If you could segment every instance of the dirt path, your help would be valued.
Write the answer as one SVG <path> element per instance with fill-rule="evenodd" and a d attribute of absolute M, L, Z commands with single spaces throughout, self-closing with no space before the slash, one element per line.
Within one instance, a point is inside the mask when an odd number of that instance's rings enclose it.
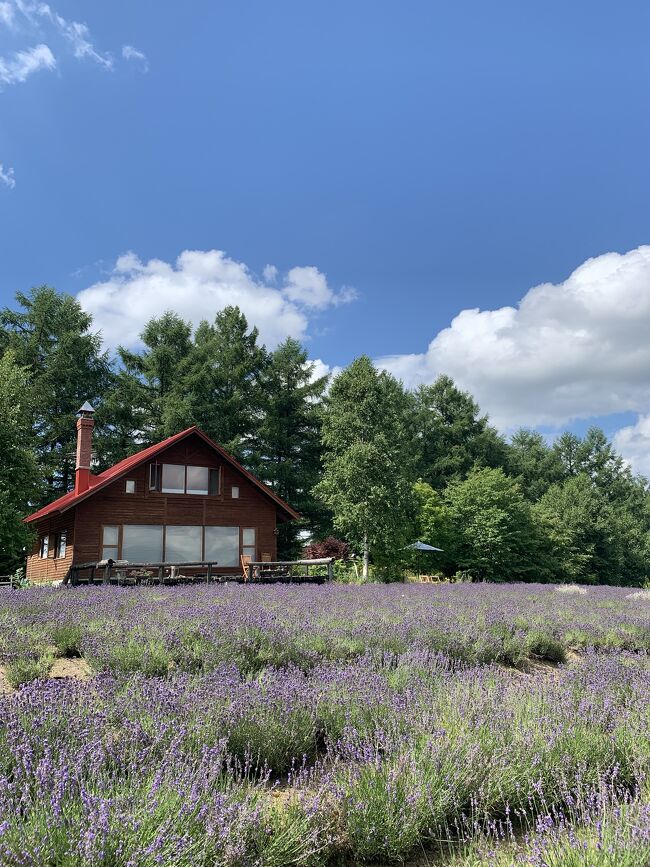
<path fill-rule="evenodd" d="M 57 658 L 54 662 L 49 675 L 51 679 L 62 679 L 69 678 L 81 680 L 88 679 L 92 673 L 90 668 L 83 658 Z"/>
<path fill-rule="evenodd" d="M 13 689 L 7 680 L 4 670 L 0 665 L 0 696 L 12 693 L 14 691 Z"/>

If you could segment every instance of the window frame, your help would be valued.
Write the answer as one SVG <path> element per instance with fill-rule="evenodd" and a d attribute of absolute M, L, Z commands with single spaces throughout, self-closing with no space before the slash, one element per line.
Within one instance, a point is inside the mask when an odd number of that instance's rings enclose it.
<path fill-rule="evenodd" d="M 67 530 L 65 529 L 57 532 L 55 536 L 54 555 L 54 559 L 65 559 L 67 550 Z M 63 548 L 61 553 L 61 547 Z"/>
<path fill-rule="evenodd" d="M 39 559 L 48 559 L 49 555 L 50 546 L 49 545 L 50 533 L 48 532 L 39 536 L 39 544 L 38 553 Z"/>
<path fill-rule="evenodd" d="M 257 527 L 249 527 L 240 526 L 240 556 L 251 556 L 252 562 L 257 562 L 258 534 Z M 254 544 L 244 545 L 244 533 L 247 531 L 253 532 Z"/>
<path fill-rule="evenodd" d="M 130 495 L 136 493 L 137 485 L 135 479 L 125 479 L 125 493 Z M 131 490 L 128 486 L 132 486 Z"/>
<path fill-rule="evenodd" d="M 108 559 L 118 560 L 121 559 L 122 539 L 122 529 L 123 525 L 103 524 L 101 525 L 100 546 L 100 561 Z M 104 530 L 109 527 L 116 528 L 117 530 L 117 543 L 114 545 L 104 545 Z M 116 553 L 116 557 L 104 557 L 104 551 L 106 548 L 115 549 Z"/>
<path fill-rule="evenodd" d="M 148 483 L 148 491 L 160 493 L 165 496 L 216 497 L 222 497 L 222 479 L 223 475 L 221 465 L 188 464 L 153 462 L 149 464 Z M 164 466 L 183 467 L 183 490 L 175 489 L 164 489 L 163 484 Z M 207 492 L 188 490 L 188 471 L 191 468 L 206 470 L 208 474 L 207 485 Z"/>

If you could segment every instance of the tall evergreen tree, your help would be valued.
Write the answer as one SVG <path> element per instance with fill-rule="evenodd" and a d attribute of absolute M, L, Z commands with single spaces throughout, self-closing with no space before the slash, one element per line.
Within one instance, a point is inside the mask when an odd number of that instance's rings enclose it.
<path fill-rule="evenodd" d="M 137 352 L 120 347 L 118 353 L 122 366 L 111 400 L 111 407 L 119 418 L 123 429 L 137 429 L 138 447 L 156 442 L 177 431 L 169 419 L 174 415 L 172 407 L 178 399 L 178 382 L 181 370 L 191 350 L 191 326 L 175 313 L 167 311 L 160 317 L 150 319 L 141 336 L 143 349 Z"/>
<path fill-rule="evenodd" d="M 91 331 L 92 320 L 75 299 L 46 286 L 28 292 L 16 294 L 19 310 L 7 308 L 0 312 L 0 348 L 13 350 L 16 362 L 27 370 L 36 453 L 43 481 L 34 505 L 41 505 L 66 492 L 74 481 L 75 443 L 75 415 L 85 399 L 96 404 L 106 389 L 110 376 L 109 358 L 101 351 L 101 337 Z"/>
<path fill-rule="evenodd" d="M 8 574 L 14 571 L 24 558 L 24 549 L 30 542 L 31 532 L 22 520 L 35 496 L 37 489 L 38 470 L 33 450 L 34 436 L 32 425 L 33 410 L 30 404 L 31 391 L 28 371 L 16 364 L 14 350 L 7 350 L 0 357 L 0 453 L 2 457 L 0 464 L 0 574 Z"/>
<path fill-rule="evenodd" d="M 363 553 L 363 576 L 367 579 L 371 554 L 381 554 L 404 545 L 412 530 L 415 508 L 411 482 L 410 440 L 407 434 L 407 409 L 409 402 L 400 383 L 385 371 L 377 372 L 368 356 L 361 356 L 335 378 L 328 396 L 323 420 L 324 470 L 322 478 L 313 491 L 332 512 L 334 525 Z"/>
<path fill-rule="evenodd" d="M 433 384 L 420 386 L 414 393 L 414 452 L 416 460 L 417 475 L 437 489 L 442 489 L 451 481 L 465 478 L 473 466 L 503 466 L 506 459 L 506 445 L 494 428 L 489 425 L 487 416 L 481 416 L 479 407 L 470 394 L 459 390 L 449 376 L 441 375 Z"/>
<path fill-rule="evenodd" d="M 167 430 L 177 430 L 191 423 L 197 424 L 212 438 L 237 457 L 244 460 L 251 447 L 248 441 L 258 425 L 261 417 L 262 392 L 260 379 L 267 364 L 267 352 L 258 343 L 258 328 L 249 329 L 246 318 L 238 307 L 228 306 L 216 315 L 214 325 L 203 320 L 197 328 L 192 345 L 179 367 L 171 400 L 166 403 L 165 424 Z"/>
<path fill-rule="evenodd" d="M 314 364 L 309 362 L 307 352 L 296 339 L 288 338 L 272 353 L 262 379 L 262 415 L 253 440 L 254 457 L 253 470 L 302 515 L 304 520 L 300 525 L 293 522 L 281 525 L 279 531 L 278 548 L 283 557 L 295 557 L 300 549 L 299 531 L 304 529 L 321 536 L 328 528 L 328 514 L 324 514 L 323 505 L 314 496 L 312 490 L 318 480 L 321 468 L 321 412 L 320 403 L 328 380 L 327 376 L 314 378 Z"/>
<path fill-rule="evenodd" d="M 522 428 L 513 435 L 507 451 L 507 472 L 519 481 L 523 493 L 530 500 L 535 502 L 547 491 L 549 487 L 563 478 L 565 470 L 558 450 L 548 445 L 543 436 L 539 432 Z"/>

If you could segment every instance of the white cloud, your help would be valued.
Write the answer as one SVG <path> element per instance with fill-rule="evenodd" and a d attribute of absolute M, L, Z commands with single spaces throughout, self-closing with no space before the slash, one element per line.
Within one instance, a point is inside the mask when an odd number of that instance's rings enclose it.
<path fill-rule="evenodd" d="M 114 61 L 111 53 L 99 51 L 93 43 L 91 34 L 86 24 L 76 21 L 67 19 L 62 16 L 47 3 L 30 0 L 4 0 L 3 5 L 9 7 L 7 13 L 13 21 L 16 12 L 20 13 L 22 20 L 28 23 L 32 29 L 39 30 L 44 28 L 49 29 L 49 33 L 62 38 L 71 46 L 74 56 L 79 59 L 89 59 L 108 70 L 113 69 Z"/>
<path fill-rule="evenodd" d="M 276 266 L 269 264 L 264 267 L 263 274 L 264 280 L 268 283 L 272 284 L 276 282 L 278 275 L 278 270 Z"/>
<path fill-rule="evenodd" d="M 322 310 L 329 306 L 350 302 L 357 297 L 356 291 L 349 287 L 345 287 L 338 293 L 333 291 L 329 286 L 325 275 L 312 265 L 303 267 L 294 267 L 288 272 L 286 284 L 283 291 L 288 300 L 316 310 Z"/>
<path fill-rule="evenodd" d="M 122 57 L 127 60 L 141 61 L 144 72 L 149 72 L 149 67 L 148 60 L 145 54 L 134 47 L 130 45 L 122 45 Z"/>
<path fill-rule="evenodd" d="M 80 292 L 78 298 L 82 306 L 93 315 L 95 326 L 101 330 L 107 344 L 113 348 L 119 344 L 133 346 L 138 344 L 139 336 L 148 320 L 170 309 L 195 325 L 202 319 L 212 320 L 217 312 L 228 305 L 239 305 L 250 323 L 259 328 L 262 341 L 272 348 L 288 336 L 304 339 L 309 323 L 307 312 L 315 305 L 298 296 L 290 297 L 293 283 L 278 287 L 256 279 L 245 264 L 228 258 L 222 251 L 188 251 L 183 252 L 172 265 L 156 258 L 144 263 L 132 252 L 119 257 L 108 280 L 97 283 Z M 321 286 L 326 285 L 325 277 L 315 268 L 309 268 L 313 281 Z M 337 294 L 328 289 L 331 304 L 336 304 Z M 328 305 L 320 301 L 319 310 Z"/>
<path fill-rule="evenodd" d="M 13 168 L 7 168 L 6 171 L 4 167 L 0 162 L 0 182 L 12 189 L 14 188 L 16 183 Z"/>
<path fill-rule="evenodd" d="M 614 446 L 635 471 L 650 478 L 650 414 L 640 416 L 635 424 L 621 428 L 615 435 L 613 439 Z"/>
<path fill-rule="evenodd" d="M 0 23 L 8 27 L 13 27 L 15 11 L 11 3 L 4 0 L 0 4 Z"/>
<path fill-rule="evenodd" d="M 49 47 L 45 44 L 40 44 L 32 48 L 16 52 L 11 59 L 0 58 L 0 83 L 9 85 L 23 82 L 32 74 L 42 69 L 55 69 L 56 61 Z"/>
<path fill-rule="evenodd" d="M 502 430 L 518 425 L 563 424 L 573 419 L 626 411 L 647 412 L 650 402 L 650 246 L 642 246 L 624 254 L 608 253 L 588 260 L 560 284 L 542 284 L 529 290 L 517 306 L 493 310 L 465 309 L 456 316 L 449 327 L 436 334 L 425 353 L 383 357 L 376 362 L 404 380 L 407 385 L 433 381 L 440 373 L 450 374 L 461 387 L 470 391 Z"/>

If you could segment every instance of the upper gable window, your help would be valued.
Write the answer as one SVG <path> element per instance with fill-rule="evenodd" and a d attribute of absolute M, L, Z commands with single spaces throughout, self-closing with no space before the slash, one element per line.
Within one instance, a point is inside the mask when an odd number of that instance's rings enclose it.
<path fill-rule="evenodd" d="M 130 494 L 135 493 L 136 488 L 136 484 L 135 480 L 128 480 L 127 478 L 125 488 L 126 493 Z"/>
<path fill-rule="evenodd" d="M 152 464 L 150 468 L 150 490 L 159 490 L 163 493 L 171 494 L 208 495 L 218 495 L 220 491 L 220 476 L 219 469 L 206 467 L 169 464 L 156 465 Z"/>
<path fill-rule="evenodd" d="M 162 464 L 162 493 L 185 493 L 185 465 Z"/>
<path fill-rule="evenodd" d="M 186 491 L 188 494 L 207 495 L 209 487 L 209 468 L 205 467 L 198 467 L 188 466 L 186 476 Z"/>

